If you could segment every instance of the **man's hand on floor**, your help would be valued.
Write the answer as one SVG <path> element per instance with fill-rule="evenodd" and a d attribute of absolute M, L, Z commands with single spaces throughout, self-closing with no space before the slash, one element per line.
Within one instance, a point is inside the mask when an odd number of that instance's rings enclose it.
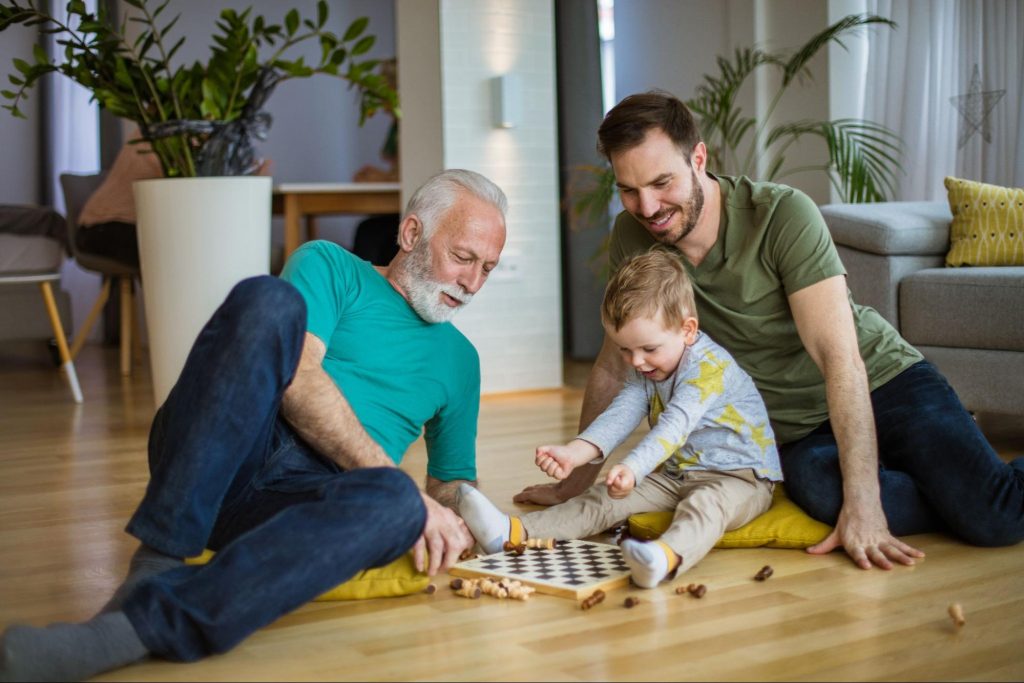
<path fill-rule="evenodd" d="M 893 568 L 893 562 L 909 566 L 926 555 L 922 552 L 890 534 L 880 505 L 877 514 L 873 515 L 866 513 L 857 514 L 851 513 L 845 505 L 841 511 L 835 528 L 829 536 L 820 543 L 807 549 L 810 554 L 825 554 L 839 547 L 843 548 L 857 566 L 863 569 L 869 569 L 876 566 L 886 570 Z"/>
<path fill-rule="evenodd" d="M 439 503 L 430 496 L 424 493 L 422 494 L 427 511 L 427 519 L 424 532 L 413 548 L 415 565 L 418 571 L 426 571 L 431 577 L 440 572 L 446 572 L 458 561 L 461 554 L 472 547 L 475 542 L 464 522 L 455 512 Z M 429 566 L 426 564 L 429 555 Z"/>

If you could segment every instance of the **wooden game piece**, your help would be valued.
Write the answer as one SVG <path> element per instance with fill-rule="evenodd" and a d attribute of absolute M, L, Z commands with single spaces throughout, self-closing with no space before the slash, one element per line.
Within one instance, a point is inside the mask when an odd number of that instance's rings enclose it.
<path fill-rule="evenodd" d="M 481 594 L 481 589 L 474 583 L 468 582 L 454 590 L 454 594 L 464 597 L 475 599 L 479 598 Z"/>
<path fill-rule="evenodd" d="M 437 587 L 434 583 L 430 583 L 424 588 L 423 592 L 427 594 L 431 594 L 436 593 Z"/>
<path fill-rule="evenodd" d="M 502 599 L 508 598 L 508 591 L 499 583 L 488 577 L 486 577 L 477 581 L 477 585 L 483 594 Z"/>
<path fill-rule="evenodd" d="M 689 592 L 687 586 L 679 586 L 675 588 L 675 594 L 680 595 L 686 594 Z"/>
<path fill-rule="evenodd" d="M 521 600 L 528 600 L 530 595 L 536 590 L 531 587 L 527 586 L 518 581 L 510 581 L 506 586 L 509 598 Z"/>
<path fill-rule="evenodd" d="M 703 597 L 706 593 L 707 589 L 704 584 L 690 584 L 687 588 L 688 592 L 694 597 L 699 599 Z"/>
<path fill-rule="evenodd" d="M 458 560 L 463 561 L 471 560 L 477 558 L 478 556 L 472 549 L 468 548 L 461 552 Z"/>
<path fill-rule="evenodd" d="M 760 569 L 754 577 L 754 580 L 760 581 L 764 581 L 769 578 L 773 575 L 773 569 L 770 565 L 766 565 Z"/>
<path fill-rule="evenodd" d="M 550 550 L 555 548 L 555 539 L 551 538 L 544 539 L 536 538 L 529 538 L 524 542 L 528 548 L 537 549 L 546 549 Z"/>
<path fill-rule="evenodd" d="M 625 599 L 624 603 L 624 607 L 631 608 L 635 606 L 640 603 L 640 599 L 634 596 L 630 596 Z"/>
<path fill-rule="evenodd" d="M 948 608 L 948 612 L 954 623 L 957 627 L 961 627 L 966 623 L 962 607 L 959 603 L 953 603 Z"/>
<path fill-rule="evenodd" d="M 599 589 L 581 602 L 581 610 L 588 610 L 601 602 L 605 599 L 605 594 L 603 590 Z"/>
<path fill-rule="evenodd" d="M 506 540 L 503 545 L 503 550 L 506 552 L 514 552 L 519 555 L 521 555 L 525 553 L 527 549 L 527 543 L 514 544 Z"/>

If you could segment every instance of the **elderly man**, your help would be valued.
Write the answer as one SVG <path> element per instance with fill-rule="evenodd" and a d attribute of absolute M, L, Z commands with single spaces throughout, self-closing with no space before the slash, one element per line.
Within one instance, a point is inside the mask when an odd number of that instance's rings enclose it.
<path fill-rule="evenodd" d="M 125 582 L 101 613 L 86 623 L 8 628 L 0 652 L 1 680 L 60 680 L 85 678 L 151 654 L 184 662 L 229 650 L 253 632 L 367 568 L 386 564 L 413 548 L 418 567 L 432 573 L 449 568 L 474 540 L 450 508 L 460 482 L 475 483 L 475 443 L 479 396 L 479 359 L 471 343 L 447 321 L 481 289 L 504 247 L 506 200 L 500 189 L 478 173 L 452 169 L 430 179 L 412 197 L 401 222 L 398 254 L 388 266 L 377 268 L 328 242 L 310 242 L 294 253 L 280 279 L 265 277 L 240 282 L 200 333 L 179 380 L 154 419 L 148 446 L 152 481 L 126 530 L 141 541 Z M 424 431 L 429 459 L 425 494 L 397 467 L 406 449 Z M 218 551 L 206 566 L 185 566 L 181 560 L 206 548 Z"/>
<path fill-rule="evenodd" d="M 707 167 L 708 153 L 688 108 L 664 91 L 626 97 L 607 114 L 598 132 L 599 149 L 611 163 L 625 210 L 618 216 L 610 241 L 610 260 L 613 270 L 629 255 L 660 243 L 673 248 L 691 276 L 703 327 L 754 379 L 766 403 L 780 449 L 787 493 L 812 516 L 836 527 L 826 539 L 808 551 L 823 554 L 841 546 L 860 568 L 911 565 L 924 554 L 896 536 L 942 530 L 981 546 L 1009 545 L 1024 539 L 1024 457 L 1004 464 L 988 443 L 943 376 L 873 310 L 851 303 L 843 268 L 820 212 L 807 196 L 791 187 L 710 173 Z M 581 420 L 585 427 L 613 397 L 623 380 L 616 349 L 606 341 L 588 381 Z M 516 496 L 515 501 L 549 504 L 574 496 L 593 481 L 598 465 L 589 465 L 557 485 L 531 487 Z"/>

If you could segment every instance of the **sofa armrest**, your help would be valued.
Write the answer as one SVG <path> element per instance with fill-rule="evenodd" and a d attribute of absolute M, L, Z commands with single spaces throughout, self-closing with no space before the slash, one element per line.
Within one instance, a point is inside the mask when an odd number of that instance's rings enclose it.
<path fill-rule="evenodd" d="M 911 255 L 920 256 L 945 255 L 949 248 L 949 233 L 952 216 L 947 203 L 942 201 L 922 202 L 886 202 L 867 204 L 829 204 L 821 207 L 821 212 L 836 244 L 864 252 L 886 256 L 893 255 Z"/>

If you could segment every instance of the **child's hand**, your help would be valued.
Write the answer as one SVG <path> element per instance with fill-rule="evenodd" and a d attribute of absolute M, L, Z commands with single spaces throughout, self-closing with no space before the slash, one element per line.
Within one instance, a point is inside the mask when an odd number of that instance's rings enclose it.
<path fill-rule="evenodd" d="M 537 447 L 535 457 L 535 463 L 543 471 L 551 477 L 561 480 L 565 479 L 578 466 L 591 461 L 600 454 L 599 450 L 590 443 L 579 440 L 575 440 L 565 445 L 546 445 Z"/>
<path fill-rule="evenodd" d="M 612 498 L 619 499 L 624 498 L 630 494 L 635 487 L 636 481 L 634 473 L 627 465 L 621 464 L 617 464 L 610 469 L 606 478 L 606 484 L 609 494 Z"/>

